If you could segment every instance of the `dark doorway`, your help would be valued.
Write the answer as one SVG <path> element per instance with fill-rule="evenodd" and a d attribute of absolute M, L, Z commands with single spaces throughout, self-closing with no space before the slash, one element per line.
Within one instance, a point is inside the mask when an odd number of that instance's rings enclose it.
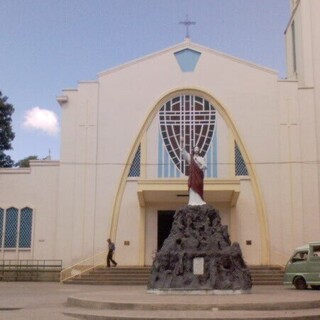
<path fill-rule="evenodd" d="M 165 211 L 158 211 L 158 245 L 157 250 L 160 250 L 162 246 L 165 239 L 169 236 L 171 229 L 173 221 L 173 219 L 175 211 L 169 210 Z"/>

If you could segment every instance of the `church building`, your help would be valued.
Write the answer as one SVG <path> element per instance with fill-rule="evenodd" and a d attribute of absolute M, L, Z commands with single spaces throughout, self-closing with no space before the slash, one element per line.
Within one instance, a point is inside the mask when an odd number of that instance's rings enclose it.
<path fill-rule="evenodd" d="M 0 169 L 0 259 L 62 259 L 64 267 L 81 264 L 88 259 L 96 264 L 105 263 L 106 239 L 111 238 L 116 244 L 116 260 L 119 266 L 148 266 L 152 264 L 153 257 L 169 233 L 175 210 L 188 203 L 188 167 L 182 155 L 181 146 L 185 145 L 188 152 L 197 145 L 207 164 L 204 186 L 204 201 L 219 210 L 223 225 L 227 226 L 232 241 L 240 244 L 245 261 L 250 265 L 284 265 L 293 249 L 308 242 L 319 240 L 320 230 L 320 39 L 320 0 L 291 0 L 291 16 L 284 34 L 286 44 L 287 78 L 281 80 L 277 71 L 228 55 L 195 43 L 188 37 L 181 43 L 98 74 L 96 81 L 80 81 L 76 89 L 64 89 L 57 99 L 62 111 L 61 122 L 61 155 L 59 161 L 31 161 L 30 168 Z"/>

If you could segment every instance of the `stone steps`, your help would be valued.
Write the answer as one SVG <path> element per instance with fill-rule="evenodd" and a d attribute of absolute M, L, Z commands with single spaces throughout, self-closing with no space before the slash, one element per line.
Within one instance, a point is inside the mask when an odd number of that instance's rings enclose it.
<path fill-rule="evenodd" d="M 282 286 L 258 286 L 248 294 L 217 294 L 195 293 L 189 294 L 185 293 L 151 294 L 141 287 L 132 287 L 128 286 L 125 288 L 108 286 L 106 290 L 97 292 L 78 294 L 67 298 L 67 308 L 63 313 L 74 318 L 92 320 L 167 320 L 201 320 L 213 319 L 218 320 L 284 320 L 292 319 L 297 320 L 320 320 L 320 302 L 315 291 L 310 291 L 307 299 L 305 293 L 286 289 Z"/>
<path fill-rule="evenodd" d="M 80 284 L 103 285 L 146 285 L 150 276 L 151 268 L 149 267 L 118 267 L 114 268 L 98 268 L 75 278 L 63 282 L 66 284 Z M 283 268 L 276 266 L 251 266 L 250 269 L 253 285 L 281 285 L 283 278 Z"/>
<path fill-rule="evenodd" d="M 298 310 L 282 312 L 284 311 L 259 311 L 261 312 L 253 311 L 223 311 L 219 310 L 205 311 L 159 311 L 123 310 L 119 311 L 115 310 L 102 310 L 84 310 L 63 312 L 65 315 L 73 317 L 73 318 L 91 320 L 138 320 L 136 319 L 145 320 L 223 320 L 287 320 L 291 319 L 296 320 L 320 320 L 320 309 L 314 309 L 312 310 Z"/>

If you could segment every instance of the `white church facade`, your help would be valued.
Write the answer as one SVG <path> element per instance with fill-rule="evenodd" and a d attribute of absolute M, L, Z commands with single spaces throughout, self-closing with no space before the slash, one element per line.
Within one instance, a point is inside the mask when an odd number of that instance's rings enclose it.
<path fill-rule="evenodd" d="M 227 225 L 232 242 L 239 242 L 246 262 L 250 265 L 283 265 L 295 247 L 320 238 L 320 166 L 320 22 L 317 17 L 320 7 L 319 0 L 291 1 L 292 14 L 285 33 L 288 74 L 287 79 L 279 79 L 277 72 L 194 43 L 188 39 L 174 46 L 99 74 L 96 81 L 80 82 L 77 88 L 64 90 L 57 100 L 62 108 L 61 131 L 61 155 L 59 161 L 32 161 L 29 169 L 0 169 L 0 259 L 62 259 L 64 268 L 106 250 L 106 239 L 110 237 L 116 244 L 116 259 L 119 265 L 128 266 L 151 265 L 154 254 L 168 234 L 174 211 L 188 202 L 187 167 L 181 154 L 181 142 L 184 141 L 189 149 L 197 145 L 207 164 L 204 189 L 204 200 L 219 210 L 223 224 Z"/>

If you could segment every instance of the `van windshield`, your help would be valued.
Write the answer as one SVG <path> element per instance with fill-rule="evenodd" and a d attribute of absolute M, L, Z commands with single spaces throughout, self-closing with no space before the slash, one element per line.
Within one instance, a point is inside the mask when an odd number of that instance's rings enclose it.
<path fill-rule="evenodd" d="M 308 256 L 308 251 L 300 251 L 296 253 L 295 253 L 291 259 L 292 264 L 293 263 L 297 262 L 306 261 Z"/>

